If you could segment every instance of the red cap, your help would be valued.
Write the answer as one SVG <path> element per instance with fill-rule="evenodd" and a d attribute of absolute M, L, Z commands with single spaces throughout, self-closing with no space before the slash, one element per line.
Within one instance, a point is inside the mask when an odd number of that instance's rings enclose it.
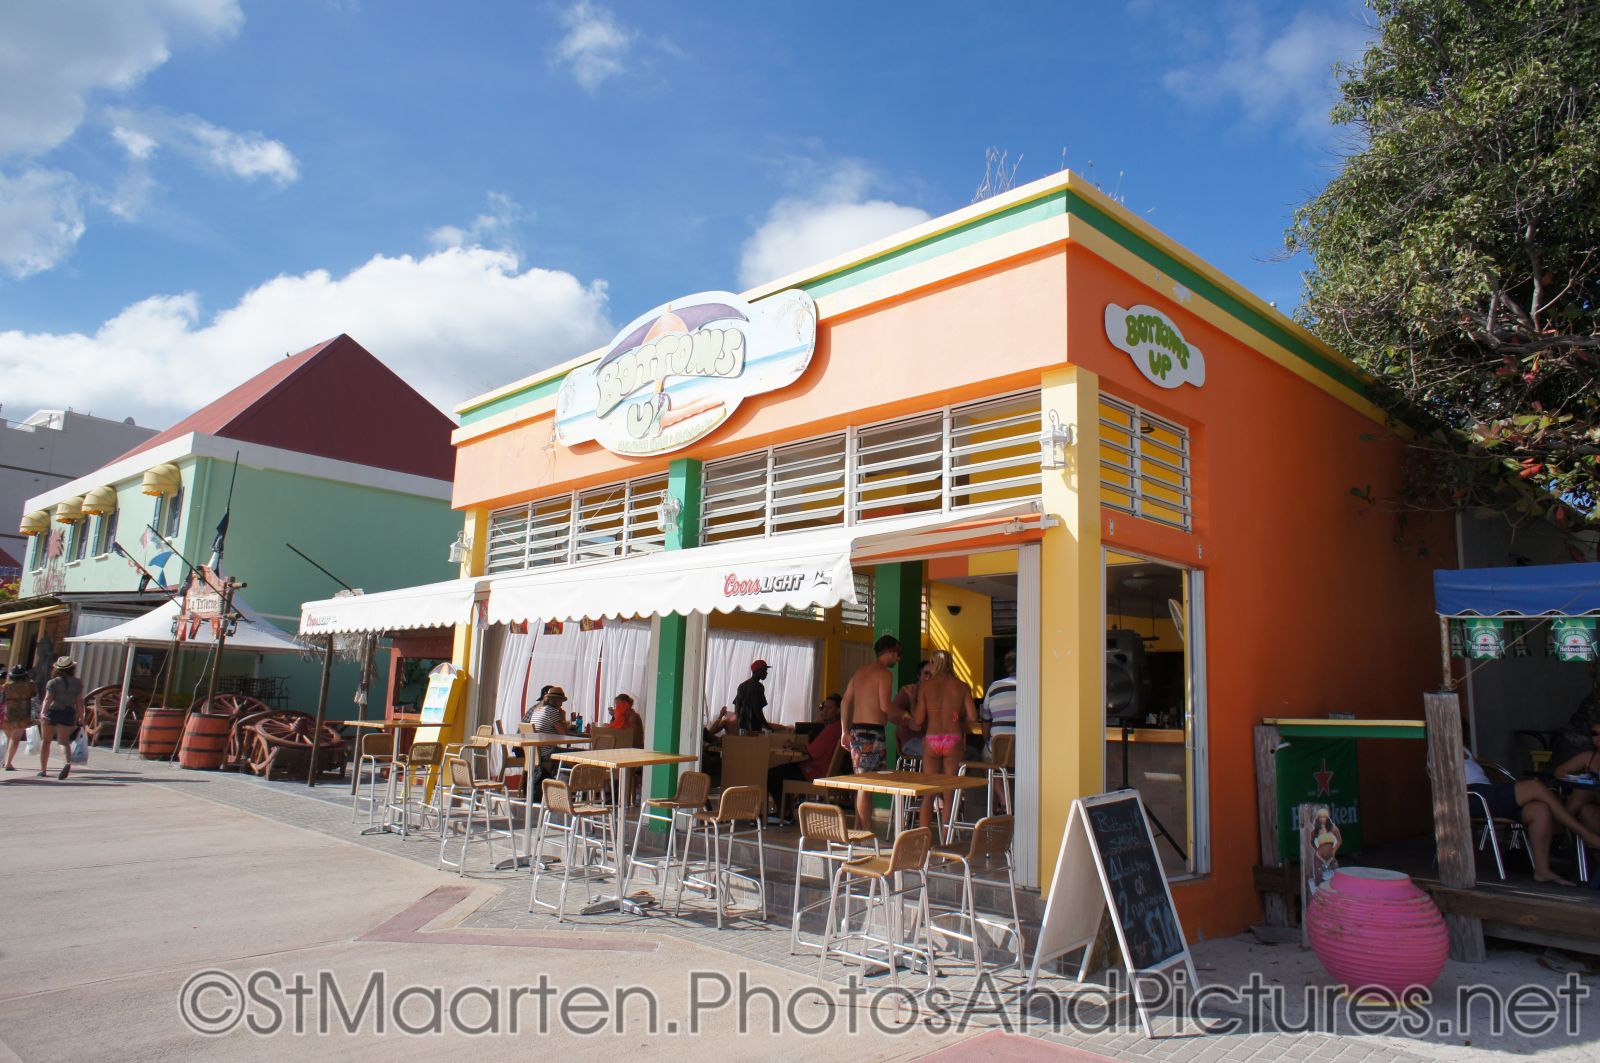
<path fill-rule="evenodd" d="M 758 659 L 752 663 L 751 668 L 752 672 L 762 669 L 768 668 L 768 665 L 766 661 Z"/>

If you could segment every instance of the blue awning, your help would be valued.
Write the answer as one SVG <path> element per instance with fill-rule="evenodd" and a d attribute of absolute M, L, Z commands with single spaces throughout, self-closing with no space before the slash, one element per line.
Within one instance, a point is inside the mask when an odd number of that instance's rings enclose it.
<path fill-rule="evenodd" d="M 1454 570 L 1436 570 L 1434 574 L 1436 610 L 1442 616 L 1478 615 L 1483 616 L 1572 616 L 1600 613 L 1600 562 Z"/>

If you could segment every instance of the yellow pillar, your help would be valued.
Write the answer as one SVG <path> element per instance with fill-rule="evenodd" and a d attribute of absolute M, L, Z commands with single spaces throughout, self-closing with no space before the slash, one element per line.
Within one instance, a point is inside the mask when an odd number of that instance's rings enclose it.
<path fill-rule="evenodd" d="M 448 714 L 438 740 L 442 742 L 457 742 L 465 739 L 467 707 L 477 702 L 474 697 L 479 677 L 474 674 L 473 666 L 475 651 L 475 623 L 455 625 L 453 636 L 452 664 L 466 673 L 454 711 Z M 460 568 L 460 578 L 466 578 L 481 575 L 485 570 L 488 535 L 488 511 L 484 509 L 472 509 L 464 514 L 464 533 L 469 546 L 468 555 Z"/>
<path fill-rule="evenodd" d="M 1100 495 L 1098 377 L 1077 365 L 1045 372 L 1042 382 L 1042 411 L 1046 427 L 1053 413 L 1074 432 L 1064 469 L 1043 471 L 1043 511 L 1058 522 L 1046 531 L 1041 548 L 1039 803 L 1039 868 L 1042 888 L 1048 890 L 1072 799 L 1102 792 L 1104 754 L 1103 635 L 1103 578 L 1099 508 Z"/>

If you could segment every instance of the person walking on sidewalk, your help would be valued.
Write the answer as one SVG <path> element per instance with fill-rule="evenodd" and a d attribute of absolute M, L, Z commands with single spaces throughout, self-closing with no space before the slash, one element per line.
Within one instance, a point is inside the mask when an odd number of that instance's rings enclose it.
<path fill-rule="evenodd" d="M 82 726 L 84 713 L 82 680 L 76 676 L 76 663 L 71 657 L 61 656 L 54 664 L 52 678 L 47 681 L 41 711 L 41 764 L 40 777 L 48 777 L 51 740 L 61 743 L 65 762 L 57 778 L 64 780 L 68 777 L 70 770 L 71 741 L 77 728 Z"/>
<path fill-rule="evenodd" d="M 5 719 L 4 724 L 7 740 L 7 746 L 4 770 L 15 771 L 14 762 L 18 749 L 26 740 L 26 731 L 32 723 L 33 701 L 37 694 L 37 688 L 25 667 L 18 665 L 12 669 L 3 689 Z"/>

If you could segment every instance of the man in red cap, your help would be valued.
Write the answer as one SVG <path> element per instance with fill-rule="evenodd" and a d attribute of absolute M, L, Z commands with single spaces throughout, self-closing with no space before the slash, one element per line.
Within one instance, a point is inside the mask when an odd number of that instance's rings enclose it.
<path fill-rule="evenodd" d="M 768 701 L 762 684 L 770 671 L 766 661 L 758 659 L 751 664 L 751 676 L 740 684 L 736 692 L 734 704 L 741 733 L 761 733 L 776 729 L 766 719 L 764 711 Z"/>

